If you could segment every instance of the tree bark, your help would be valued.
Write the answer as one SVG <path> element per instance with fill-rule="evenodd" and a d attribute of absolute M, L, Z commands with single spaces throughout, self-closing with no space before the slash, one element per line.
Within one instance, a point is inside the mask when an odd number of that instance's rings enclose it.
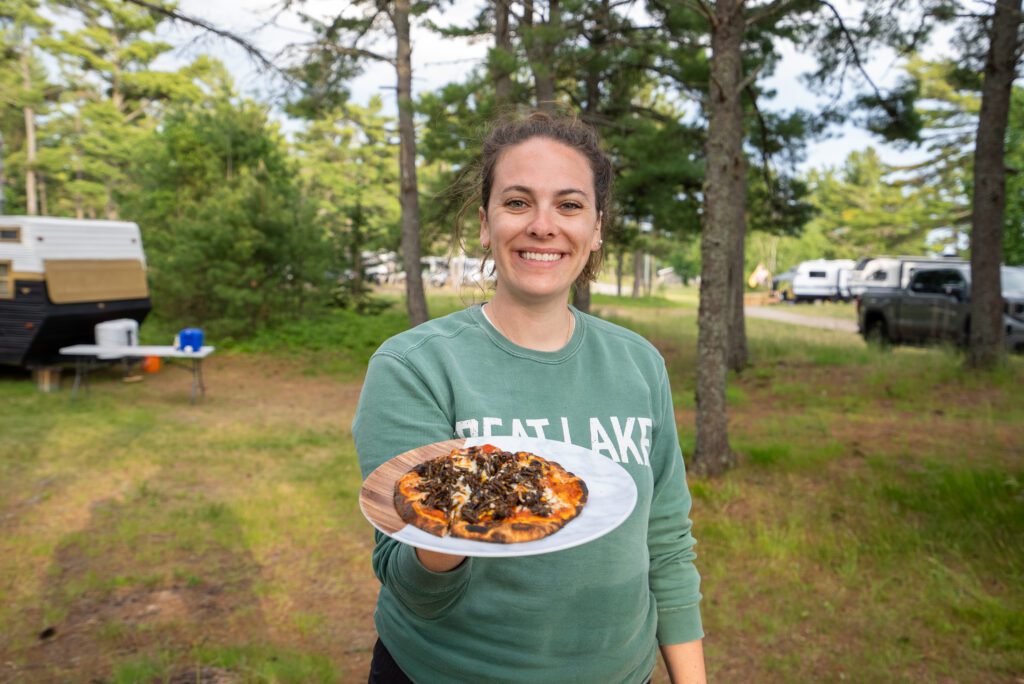
<path fill-rule="evenodd" d="M 351 291 L 354 299 L 357 303 L 362 300 L 366 290 L 364 281 L 362 259 L 361 255 L 363 243 L 362 234 L 362 227 L 364 220 L 364 215 L 361 203 L 357 203 L 354 214 L 351 218 L 350 243 L 350 258 L 352 266 L 353 276 Z"/>
<path fill-rule="evenodd" d="M 589 282 L 587 282 L 573 288 L 573 306 L 582 312 L 589 313 L 591 302 L 591 287 Z"/>
<path fill-rule="evenodd" d="M 728 345 L 728 366 L 731 371 L 740 372 L 748 365 L 748 350 L 745 326 L 744 299 L 746 278 L 744 273 L 746 228 L 745 221 L 745 211 L 735 212 L 732 218 L 734 222 L 730 227 L 729 274 L 729 322 Z M 745 207 L 746 186 L 744 182 L 738 190 L 742 196 L 736 199 L 739 207 Z"/>
<path fill-rule="evenodd" d="M 643 252 L 639 249 L 634 252 L 634 277 L 631 297 L 635 299 L 640 297 L 643 278 L 643 267 L 642 269 Z"/>
<path fill-rule="evenodd" d="M 553 55 L 555 47 L 551 34 L 560 24 L 560 13 L 559 0 L 550 0 L 548 17 L 540 33 L 534 32 L 534 4 L 532 0 L 525 0 L 524 5 L 524 18 L 529 36 L 525 44 L 532 74 L 534 78 L 536 105 L 540 110 L 551 112 L 555 111 L 555 82 L 553 68 Z"/>
<path fill-rule="evenodd" d="M 600 102 L 600 73 L 593 65 L 589 65 L 586 76 L 586 101 L 584 109 L 585 120 L 592 120 L 599 110 Z M 573 304 L 578 310 L 589 313 L 591 301 L 591 286 L 588 282 L 574 289 Z M 591 50 L 600 49 L 605 41 L 603 32 L 597 31 L 591 41 Z M 609 3 L 605 0 L 602 5 L 602 12 L 607 13 Z M 604 21 L 607 22 L 606 14 L 602 14 Z M 552 82 L 552 98 L 553 96 L 553 80 Z"/>
<path fill-rule="evenodd" d="M 743 0 L 718 0 L 715 5 L 715 20 L 712 29 L 712 50 L 708 104 L 708 136 L 706 144 L 707 167 L 704 190 L 705 206 L 701 245 L 702 266 L 700 291 L 696 402 L 696 444 L 692 470 L 697 474 L 711 476 L 720 474 L 735 465 L 736 457 L 728 442 L 726 392 L 729 321 L 729 284 L 731 231 L 742 218 L 736 218 L 745 211 L 742 200 L 746 173 L 742 146 L 743 138 L 742 113 L 740 98 L 742 43 L 744 31 Z"/>
<path fill-rule="evenodd" d="M 427 321 L 429 317 L 421 274 L 420 224 L 416 160 L 416 141 L 413 115 L 411 46 L 409 12 L 409 0 L 396 0 L 391 18 L 395 29 L 397 44 L 396 60 L 400 147 L 400 195 L 401 217 L 401 245 L 406 276 L 406 290 L 407 306 L 410 323 L 415 326 Z"/>
<path fill-rule="evenodd" d="M 37 177 L 38 197 L 39 210 L 43 216 L 48 216 L 50 215 L 48 203 L 46 179 L 45 175 L 40 175 Z"/>
<path fill-rule="evenodd" d="M 491 62 L 491 71 L 495 89 L 496 103 L 499 109 L 512 101 L 512 87 L 511 74 L 507 67 L 507 61 L 511 59 L 513 52 L 510 27 L 510 0 L 496 0 L 495 5 L 495 55 Z"/>
<path fill-rule="evenodd" d="M 974 160 L 974 185 L 971 248 L 971 312 L 967 363 L 971 368 L 990 369 L 998 365 L 1004 354 L 1002 322 L 1003 306 L 1000 269 L 1003 258 L 1003 224 L 1006 199 L 1005 166 L 1005 140 L 1018 46 L 1018 33 L 1021 22 L 1021 0 L 996 0 L 984 77 Z"/>
<path fill-rule="evenodd" d="M 624 256 L 625 249 L 621 247 L 617 250 L 616 273 L 616 295 L 620 298 L 622 295 L 622 282 L 623 278 Z"/>
<path fill-rule="evenodd" d="M 0 130 L 0 215 L 5 214 L 5 198 L 6 180 L 4 164 L 4 140 L 2 132 Z"/>
<path fill-rule="evenodd" d="M 23 107 L 23 113 L 26 139 L 25 143 L 26 151 L 25 183 L 26 203 L 26 214 L 31 215 L 38 215 L 36 176 L 35 170 L 37 150 L 34 109 L 28 102 L 31 90 L 30 54 L 31 46 L 26 36 L 23 42 L 21 60 L 23 87 L 26 103 Z"/>

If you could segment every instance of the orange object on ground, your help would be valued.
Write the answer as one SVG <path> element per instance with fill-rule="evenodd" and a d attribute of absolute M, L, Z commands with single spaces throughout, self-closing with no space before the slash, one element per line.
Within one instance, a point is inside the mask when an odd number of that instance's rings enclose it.
<path fill-rule="evenodd" d="M 142 362 L 142 370 L 147 373 L 156 373 L 161 369 L 162 363 L 161 358 L 156 356 L 146 356 Z"/>

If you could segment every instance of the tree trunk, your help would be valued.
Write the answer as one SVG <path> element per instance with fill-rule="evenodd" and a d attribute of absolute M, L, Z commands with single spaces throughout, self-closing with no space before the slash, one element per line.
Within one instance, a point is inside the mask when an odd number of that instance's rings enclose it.
<path fill-rule="evenodd" d="M 353 278 L 351 291 L 356 302 L 360 302 L 366 292 L 362 268 L 363 268 L 361 255 L 363 243 L 362 234 L 362 228 L 364 217 L 361 203 L 357 203 L 354 216 L 351 224 L 350 239 L 350 258 L 352 266 Z"/>
<path fill-rule="evenodd" d="M 543 29 L 539 35 L 533 29 L 534 4 L 532 0 L 525 0 L 524 5 L 524 17 L 529 36 L 525 44 L 535 85 L 536 106 L 543 111 L 553 112 L 556 107 L 554 73 L 552 69 L 555 45 L 551 34 L 560 24 L 559 0 L 549 0 L 549 13 Z"/>
<path fill-rule="evenodd" d="M 709 123 L 706 150 L 707 167 L 704 191 L 705 207 L 701 243 L 702 272 L 700 290 L 696 401 L 696 444 L 692 470 L 699 475 L 719 475 L 734 465 L 737 459 L 728 442 L 726 393 L 729 311 L 730 231 L 738 224 L 737 213 L 742 214 L 745 177 L 745 164 L 742 147 L 743 133 L 740 93 L 742 44 L 744 29 L 743 0 L 719 0 L 715 5 L 716 24 L 712 29 L 712 56 L 710 66 L 710 86 L 707 106 Z"/>
<path fill-rule="evenodd" d="M 728 345 L 728 368 L 739 373 L 748 365 L 748 351 L 745 327 L 744 304 L 745 282 L 744 266 L 745 258 L 745 211 L 734 212 L 731 220 L 735 222 L 730 227 L 729 282 L 729 322 Z M 745 182 L 738 190 L 743 197 L 737 199 L 737 204 L 741 207 L 745 207 Z"/>
<path fill-rule="evenodd" d="M 620 298 L 622 295 L 622 286 L 624 262 L 624 255 L 625 249 L 621 248 L 617 251 L 616 272 L 616 295 Z"/>
<path fill-rule="evenodd" d="M 42 216 L 49 216 L 50 214 L 48 204 L 46 177 L 43 175 L 39 175 L 37 179 L 39 208 Z"/>
<path fill-rule="evenodd" d="M 600 103 L 600 73 L 592 66 L 587 70 L 586 83 L 587 98 L 584 109 L 585 120 L 592 120 L 598 111 Z M 591 301 L 591 286 L 589 282 L 574 289 L 573 304 L 578 310 L 589 313 Z M 598 49 L 604 41 L 603 35 L 599 32 L 593 39 L 598 45 L 591 43 L 591 49 Z M 554 94 L 552 80 L 552 99 Z M 604 8 L 607 9 L 607 0 Z"/>
<path fill-rule="evenodd" d="M 591 284 L 587 282 L 573 288 L 573 306 L 582 312 L 589 313 L 591 301 Z"/>
<path fill-rule="evenodd" d="M 631 297 L 635 299 L 640 297 L 643 277 L 643 269 L 642 267 L 643 253 L 640 249 L 634 252 L 634 277 Z"/>
<path fill-rule="evenodd" d="M 495 45 L 494 54 L 490 60 L 492 78 L 494 83 L 496 103 L 499 109 L 511 102 L 512 98 L 512 88 L 511 73 L 508 67 L 510 62 L 514 58 L 510 27 L 510 0 L 496 0 L 495 5 Z"/>
<path fill-rule="evenodd" d="M 30 96 L 31 88 L 30 55 L 31 48 L 26 36 L 21 57 L 22 76 L 24 93 L 26 98 L 26 104 L 23 108 L 23 113 L 26 138 L 25 142 L 26 154 L 25 178 L 26 212 L 29 216 L 38 214 L 36 179 L 36 156 L 37 150 L 34 109 L 27 102 Z"/>
<path fill-rule="evenodd" d="M 407 307 L 410 323 L 415 326 L 427 321 L 429 317 L 421 275 L 420 225 L 416 161 L 416 145 L 413 115 L 411 46 L 409 12 L 409 0 L 395 0 L 392 18 L 397 40 L 396 66 L 399 119 L 400 151 L 401 244 L 406 280 Z"/>
<path fill-rule="evenodd" d="M 971 307 L 968 364 L 972 368 L 991 369 L 1000 362 L 1004 354 L 1002 322 L 1003 305 L 1000 268 L 1003 257 L 1003 223 L 1006 200 L 1004 155 L 1010 100 L 1015 73 L 1018 32 L 1021 21 L 1021 0 L 997 0 L 992 25 L 989 50 L 986 62 L 976 142 L 974 165 L 974 185 L 971 248 Z"/>
<path fill-rule="evenodd" d="M 0 215 L 5 214 L 5 197 L 6 179 L 4 165 L 4 140 L 2 132 L 0 130 Z"/>
<path fill-rule="evenodd" d="M 645 254 L 644 261 L 644 282 L 645 296 L 650 297 L 652 293 L 654 269 L 654 260 L 653 256 L 649 254 Z"/>

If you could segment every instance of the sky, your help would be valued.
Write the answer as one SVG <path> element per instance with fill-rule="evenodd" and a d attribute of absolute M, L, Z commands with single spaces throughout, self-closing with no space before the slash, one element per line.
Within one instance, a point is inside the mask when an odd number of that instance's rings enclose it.
<path fill-rule="evenodd" d="M 275 27 L 267 24 L 274 5 L 273 0 L 179 0 L 180 10 L 238 34 L 270 55 L 312 37 L 310 32 L 293 12 L 279 16 Z M 418 93 L 435 89 L 449 82 L 460 80 L 483 61 L 490 43 L 443 38 L 425 28 L 413 26 L 413 88 Z M 264 100 L 271 84 L 268 78 L 242 49 L 221 38 L 203 35 L 195 29 L 165 24 L 160 37 L 178 48 L 160 59 L 156 67 L 172 69 L 184 65 L 200 53 L 211 54 L 226 64 L 242 93 Z M 896 164 L 912 163 L 922 157 L 921 152 L 896 150 L 851 123 L 832 129 L 828 138 L 811 143 L 802 170 L 840 165 L 850 152 L 872 146 L 879 150 L 883 161 Z M 776 98 L 763 106 L 768 110 L 804 107 L 813 110 L 825 100 L 808 91 L 798 77 L 813 66 L 813 59 L 786 48 L 777 72 L 763 82 L 778 91 Z M 394 110 L 395 71 L 387 64 L 376 63 L 367 67 L 364 73 L 350 83 L 354 101 L 364 103 L 374 94 L 382 95 L 386 106 Z M 456 24 L 467 24 L 479 3 L 475 1 L 458 0 L 445 13 L 443 21 Z M 893 62 L 875 61 L 868 68 L 879 85 L 891 84 L 900 74 Z M 339 7 L 336 1 L 310 0 L 302 5 L 312 16 L 323 16 Z M 378 45 L 382 52 L 392 51 L 391 44 Z M 285 131 L 291 125 L 284 120 Z"/>

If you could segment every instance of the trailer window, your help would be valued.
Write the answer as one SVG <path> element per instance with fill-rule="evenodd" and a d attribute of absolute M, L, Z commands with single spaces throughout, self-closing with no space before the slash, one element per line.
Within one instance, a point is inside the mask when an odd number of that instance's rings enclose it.
<path fill-rule="evenodd" d="M 0 299 L 13 299 L 14 287 L 12 267 L 10 261 L 0 261 Z"/>
<path fill-rule="evenodd" d="M 822 271 L 809 271 L 809 277 L 814 278 L 826 278 L 826 272 Z"/>
<path fill-rule="evenodd" d="M 14 227 L 0 226 L 0 242 L 20 243 L 20 228 Z"/>

